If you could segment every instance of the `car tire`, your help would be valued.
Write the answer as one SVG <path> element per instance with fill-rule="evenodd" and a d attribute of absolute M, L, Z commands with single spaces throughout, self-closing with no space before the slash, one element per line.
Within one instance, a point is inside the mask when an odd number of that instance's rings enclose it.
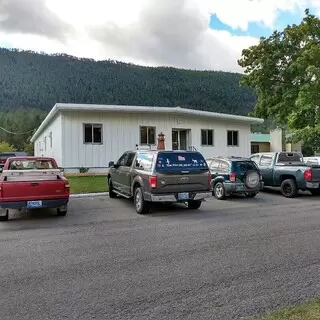
<path fill-rule="evenodd" d="M 247 171 L 244 178 L 245 184 L 247 188 L 252 189 L 257 188 L 260 183 L 260 174 L 256 171 L 250 170 L 252 171 Z"/>
<path fill-rule="evenodd" d="M 283 196 L 287 198 L 293 198 L 297 196 L 298 194 L 299 189 L 297 188 L 296 181 L 292 179 L 285 179 L 281 184 L 281 185 L 280 189 Z"/>
<path fill-rule="evenodd" d="M 135 190 L 134 195 L 134 203 L 136 211 L 139 214 L 146 214 L 150 212 L 150 207 L 151 207 L 149 202 L 145 201 L 142 189 L 141 187 L 137 187 Z"/>
<path fill-rule="evenodd" d="M 59 208 L 57 208 L 57 216 L 66 216 L 67 214 L 67 209 L 63 211 Z"/>
<path fill-rule="evenodd" d="M 257 192 L 248 192 L 244 195 L 248 198 L 252 198 L 257 197 L 255 196 L 259 193 Z"/>
<path fill-rule="evenodd" d="M 9 219 L 9 209 L 6 209 L 6 215 L 4 216 L 0 216 L 0 221 L 8 221 Z"/>
<path fill-rule="evenodd" d="M 214 196 L 219 200 L 223 200 L 227 197 L 226 196 L 225 188 L 222 182 L 217 182 L 214 186 L 213 192 L 214 190 Z"/>
<path fill-rule="evenodd" d="M 199 209 L 201 207 L 202 201 L 198 200 L 192 200 L 188 201 L 188 209 L 193 210 Z"/>
<path fill-rule="evenodd" d="M 113 183 L 112 185 L 112 180 L 110 177 L 108 181 L 109 191 L 109 198 L 116 198 L 117 194 L 114 192 Z"/>

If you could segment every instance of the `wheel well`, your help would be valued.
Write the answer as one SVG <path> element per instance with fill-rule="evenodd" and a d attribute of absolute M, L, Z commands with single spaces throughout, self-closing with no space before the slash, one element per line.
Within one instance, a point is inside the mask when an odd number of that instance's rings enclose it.
<path fill-rule="evenodd" d="M 111 175 L 109 173 L 107 177 L 108 181 L 108 183 L 111 177 Z"/>
<path fill-rule="evenodd" d="M 295 181 L 296 181 L 296 180 L 295 176 L 291 175 L 282 175 L 280 178 L 281 183 L 285 180 L 287 179 L 291 179 Z"/>
<path fill-rule="evenodd" d="M 136 181 L 133 185 L 133 192 L 137 189 L 135 188 L 141 187 L 140 183 Z"/>
<path fill-rule="evenodd" d="M 223 179 L 219 179 L 215 181 L 213 181 L 212 185 L 213 187 L 219 182 L 223 183 L 224 182 Z"/>

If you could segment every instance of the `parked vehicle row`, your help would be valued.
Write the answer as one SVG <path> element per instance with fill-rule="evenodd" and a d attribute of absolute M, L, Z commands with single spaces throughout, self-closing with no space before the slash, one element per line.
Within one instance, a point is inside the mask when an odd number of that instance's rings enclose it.
<path fill-rule="evenodd" d="M 310 163 L 304 160 L 301 153 L 291 152 L 257 153 L 248 158 L 238 157 L 212 157 L 205 160 L 201 152 L 180 150 L 168 151 L 144 150 L 126 151 L 116 163 L 112 162 L 108 163 L 110 168 L 107 179 L 110 199 L 118 196 L 133 198 L 136 211 L 140 214 L 148 213 L 152 203 L 184 203 L 190 209 L 198 209 L 203 201 L 212 195 L 221 200 L 235 194 L 242 194 L 249 198 L 253 198 L 265 187 L 279 187 L 283 196 L 290 198 L 297 196 L 299 190 L 308 190 L 314 195 L 320 195 L 320 165 Z"/>
<path fill-rule="evenodd" d="M 171 151 L 149 150 L 136 150 L 125 152 L 116 163 L 109 162 L 110 169 L 107 178 L 110 199 L 119 196 L 127 198 L 133 198 L 136 212 L 140 214 L 149 213 L 152 203 L 184 203 L 188 209 L 198 209 L 204 200 L 214 195 L 217 199 L 222 200 L 234 194 L 241 194 L 253 199 L 265 186 L 279 187 L 284 196 L 290 198 L 297 196 L 299 190 L 308 190 L 314 195 L 320 195 L 320 165 L 309 160 L 304 159 L 301 153 L 291 152 L 257 153 L 248 158 L 236 157 L 213 157 L 205 159 L 200 152 L 177 150 Z M 58 216 L 66 215 L 70 192 L 69 182 L 64 176 L 53 158 L 39 157 L 9 157 L 0 169 L 0 221 L 6 221 L 9 217 L 9 209 L 19 209 L 56 208 Z"/>

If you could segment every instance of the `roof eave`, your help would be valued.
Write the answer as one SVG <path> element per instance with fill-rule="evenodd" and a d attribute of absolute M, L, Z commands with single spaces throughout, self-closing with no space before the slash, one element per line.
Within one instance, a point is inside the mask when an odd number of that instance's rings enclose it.
<path fill-rule="evenodd" d="M 112 112 L 127 112 L 127 111 L 140 113 L 143 112 L 168 113 L 171 113 L 183 115 L 197 116 L 210 117 L 216 119 L 244 122 L 250 124 L 262 124 L 264 121 L 264 119 L 245 116 L 236 115 L 220 113 L 205 111 L 190 109 L 183 108 L 179 107 L 159 107 L 141 106 L 109 105 L 107 109 L 105 105 L 80 105 L 84 107 L 79 110 L 79 104 L 66 104 L 60 103 L 56 104 L 57 108 L 62 111 L 89 111 Z"/>
<path fill-rule="evenodd" d="M 200 116 L 205 117 L 209 117 L 215 119 L 219 119 L 227 121 L 234 121 L 243 122 L 249 124 L 262 124 L 264 121 L 264 119 L 244 116 L 227 114 L 204 111 L 189 109 L 178 107 L 157 107 L 135 106 L 118 106 L 120 105 L 109 106 L 107 110 L 105 105 L 98 105 L 90 104 L 86 105 L 78 104 L 56 103 L 39 127 L 33 135 L 29 142 L 33 143 L 50 123 L 59 111 L 79 111 L 79 106 L 81 106 L 80 111 L 122 112 L 120 111 L 127 112 L 126 111 L 142 113 L 143 112 L 168 113 L 172 113 L 180 115 Z"/>
<path fill-rule="evenodd" d="M 54 106 L 46 117 L 36 131 L 33 135 L 30 140 L 31 143 L 35 142 L 35 141 L 38 137 L 52 120 L 56 115 L 58 112 L 58 108 L 56 103 Z"/>

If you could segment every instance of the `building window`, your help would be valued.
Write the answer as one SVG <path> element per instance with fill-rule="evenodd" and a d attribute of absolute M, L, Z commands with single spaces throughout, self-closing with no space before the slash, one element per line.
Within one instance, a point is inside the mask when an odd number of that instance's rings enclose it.
<path fill-rule="evenodd" d="M 84 124 L 84 143 L 87 144 L 102 144 L 102 124 Z"/>
<path fill-rule="evenodd" d="M 239 146 L 238 138 L 239 132 L 240 131 L 227 131 L 227 146 Z"/>
<path fill-rule="evenodd" d="M 140 126 L 140 143 L 141 145 L 145 144 L 150 145 L 155 145 L 156 143 L 155 144 L 156 136 L 155 138 L 156 132 L 156 127 Z"/>
<path fill-rule="evenodd" d="M 251 146 L 251 154 L 259 153 L 259 149 L 260 149 L 258 144 L 254 144 L 252 145 Z"/>
<path fill-rule="evenodd" d="M 214 130 L 210 129 L 201 129 L 201 145 L 204 146 L 213 146 L 214 144 L 213 142 Z"/>

